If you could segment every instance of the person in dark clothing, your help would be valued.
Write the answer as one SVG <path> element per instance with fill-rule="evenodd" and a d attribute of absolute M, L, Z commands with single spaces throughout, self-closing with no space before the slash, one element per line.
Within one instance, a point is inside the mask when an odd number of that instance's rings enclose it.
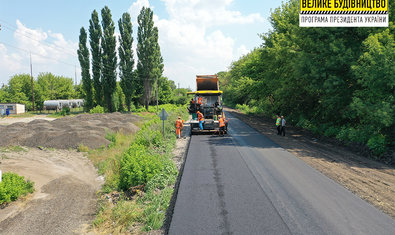
<path fill-rule="evenodd" d="M 281 116 L 281 133 L 284 137 L 285 135 L 285 131 L 286 121 L 284 117 L 285 116 Z"/>
<path fill-rule="evenodd" d="M 281 135 L 281 118 L 278 114 L 277 116 L 276 123 L 276 127 L 278 132 L 277 135 Z"/>

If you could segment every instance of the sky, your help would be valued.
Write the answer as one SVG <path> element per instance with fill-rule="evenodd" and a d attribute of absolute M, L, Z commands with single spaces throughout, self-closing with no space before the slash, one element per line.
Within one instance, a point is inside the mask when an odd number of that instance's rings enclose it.
<path fill-rule="evenodd" d="M 0 85 L 7 84 L 9 79 L 16 74 L 26 73 L 30 74 L 30 53 L 32 59 L 33 77 L 37 77 L 40 72 L 50 72 L 57 75 L 73 78 L 78 84 L 81 79 L 81 72 L 77 52 L 80 28 L 88 29 L 92 11 L 96 9 L 99 13 L 105 5 L 110 8 L 116 28 L 116 35 L 119 35 L 118 22 L 124 12 L 129 12 L 132 17 L 134 36 L 134 48 L 137 42 L 137 17 L 142 7 L 150 7 L 154 13 L 154 25 L 158 27 L 159 33 L 159 42 L 164 63 L 164 75 L 181 87 L 195 89 L 195 75 L 214 74 L 221 71 L 227 71 L 231 63 L 263 43 L 259 35 L 268 32 L 271 28 L 268 18 L 271 12 L 282 3 L 278 0 L 119 0 L 115 1 L 97 0 L 33 0 L 22 0 L 16 1 L 0 0 Z"/>

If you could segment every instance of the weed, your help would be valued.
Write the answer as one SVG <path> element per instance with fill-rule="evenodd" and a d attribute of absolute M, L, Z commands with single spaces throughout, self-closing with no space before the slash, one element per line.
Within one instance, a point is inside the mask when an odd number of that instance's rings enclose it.
<path fill-rule="evenodd" d="M 23 196 L 34 191 L 34 183 L 28 180 L 26 181 L 23 176 L 20 176 L 14 173 L 8 172 L 3 174 L 2 179 L 0 183 L 0 204 L 9 202 L 17 200 L 20 196 Z"/>
<path fill-rule="evenodd" d="M 92 114 L 97 113 L 105 113 L 104 108 L 99 105 L 97 105 L 97 106 L 93 108 L 88 112 Z"/>
<path fill-rule="evenodd" d="M 80 144 L 77 149 L 78 152 L 89 152 L 89 147 L 86 146 L 82 144 Z"/>
<path fill-rule="evenodd" d="M 27 151 L 24 147 L 18 146 L 9 146 L 5 147 L 1 147 L 0 149 L 0 152 L 27 152 Z"/>
<path fill-rule="evenodd" d="M 2 160 L 6 159 L 10 159 L 9 158 L 7 155 L 3 154 L 2 153 L 1 158 Z"/>

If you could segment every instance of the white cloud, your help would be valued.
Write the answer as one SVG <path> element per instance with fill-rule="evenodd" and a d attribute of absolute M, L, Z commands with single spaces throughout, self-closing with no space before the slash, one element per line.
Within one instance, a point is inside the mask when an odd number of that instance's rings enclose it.
<path fill-rule="evenodd" d="M 5 45 L 0 43 L 0 69 L 2 72 L 3 73 L 12 73 L 21 69 L 24 67 L 22 63 L 22 57 L 16 53 L 10 53 Z"/>
<path fill-rule="evenodd" d="M 45 31 L 41 29 L 33 29 L 26 26 L 19 20 L 16 20 L 16 30 L 13 32 L 14 42 L 5 44 L 0 44 L 0 71 L 2 71 L 0 78 L 1 82 L 7 83 L 7 80 L 13 75 L 21 73 L 30 73 L 29 50 L 31 53 L 33 65 L 33 76 L 36 77 L 39 72 L 51 72 L 57 74 L 74 78 L 74 64 L 79 65 L 77 53 L 78 42 L 69 41 L 64 38 L 63 34 L 50 31 L 51 30 Z M 78 67 L 77 73 L 79 77 L 80 72 Z"/>
<path fill-rule="evenodd" d="M 137 23 L 137 16 L 138 16 L 140 12 L 143 7 L 151 7 L 148 0 L 137 0 L 137 1 L 133 3 L 131 7 L 129 8 L 128 12 L 130 13 L 132 20 L 133 24 L 136 23 Z"/>
<path fill-rule="evenodd" d="M 162 0 L 165 4 L 171 19 L 175 20 L 179 22 L 185 22 L 197 24 L 203 27 L 217 26 L 221 25 L 234 24 L 244 24 L 258 22 L 263 22 L 263 17 L 259 14 L 252 14 L 245 16 L 239 11 L 234 11 L 228 10 L 229 7 L 233 0 Z"/>
<path fill-rule="evenodd" d="M 17 29 L 14 33 L 14 37 L 19 47 L 32 52 L 32 56 L 34 59 L 35 63 L 47 64 L 51 64 L 58 63 L 58 61 L 66 61 L 71 58 L 76 58 L 77 54 L 76 53 L 78 44 L 71 41 L 66 41 L 62 33 L 54 33 L 50 31 L 45 32 L 41 29 L 32 29 L 27 27 L 18 20 L 16 21 Z"/>
<path fill-rule="evenodd" d="M 162 0 L 166 6 L 166 10 L 169 15 L 169 19 L 159 19 L 156 15 L 154 18 L 155 24 L 159 29 L 159 41 L 164 59 L 165 65 L 164 75 L 185 87 L 195 88 L 195 74 L 213 74 L 225 70 L 232 62 L 248 52 L 246 45 L 241 45 L 237 49 L 235 39 L 224 34 L 221 30 L 221 26 L 240 24 L 249 24 L 263 21 L 263 17 L 259 14 L 254 14 L 244 15 L 238 11 L 233 11 L 229 10 L 232 0 Z M 141 6 L 143 1 L 149 5 L 148 0 L 139 0 L 131 6 Z"/>
<path fill-rule="evenodd" d="M 246 47 L 245 45 L 241 45 L 237 50 L 237 57 L 235 58 L 239 58 L 249 53 L 250 52 Z"/>

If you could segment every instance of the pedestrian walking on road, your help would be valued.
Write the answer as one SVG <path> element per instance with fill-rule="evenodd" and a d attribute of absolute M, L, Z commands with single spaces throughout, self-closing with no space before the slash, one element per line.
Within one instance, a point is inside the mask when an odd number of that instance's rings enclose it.
<path fill-rule="evenodd" d="M 285 116 L 281 116 L 281 133 L 284 137 L 285 135 L 285 131 L 286 121 L 284 117 Z"/>
<path fill-rule="evenodd" d="M 183 126 L 183 119 L 182 121 L 180 115 L 176 121 L 176 125 L 175 123 L 176 128 L 176 132 L 177 138 L 181 138 Z"/>
<path fill-rule="evenodd" d="M 278 132 L 277 135 L 281 135 L 281 118 L 278 114 L 277 116 L 276 123 L 276 127 Z"/>

